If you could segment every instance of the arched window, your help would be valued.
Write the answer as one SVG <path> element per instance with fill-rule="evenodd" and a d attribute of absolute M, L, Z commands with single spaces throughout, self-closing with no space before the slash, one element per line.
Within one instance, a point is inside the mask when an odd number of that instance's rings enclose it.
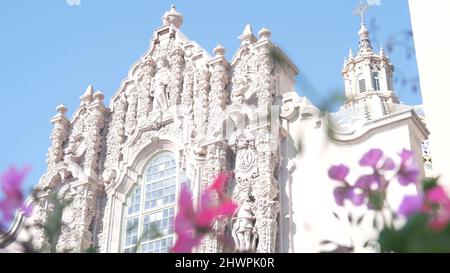
<path fill-rule="evenodd" d="M 363 74 L 359 74 L 357 78 L 358 80 L 359 88 L 359 92 L 362 93 L 366 92 L 366 84 Z"/>
<path fill-rule="evenodd" d="M 380 84 L 379 75 L 378 73 L 374 73 L 373 76 L 373 86 L 375 91 L 379 91 L 380 89 Z"/>
<path fill-rule="evenodd" d="M 179 184 L 177 180 L 177 171 L 176 162 L 171 153 L 165 152 L 156 155 L 150 162 L 143 176 L 143 182 L 135 187 L 128 193 L 126 207 L 124 213 L 123 223 L 122 252 L 134 252 L 155 253 L 168 252 L 174 243 L 174 237 L 173 228 Z"/>

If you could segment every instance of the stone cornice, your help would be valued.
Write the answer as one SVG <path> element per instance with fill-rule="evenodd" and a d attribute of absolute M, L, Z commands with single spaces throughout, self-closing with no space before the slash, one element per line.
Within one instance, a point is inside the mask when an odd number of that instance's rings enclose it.
<path fill-rule="evenodd" d="M 421 135 L 419 136 L 423 139 L 425 139 L 429 136 L 429 131 L 420 119 L 413 109 L 408 109 L 396 112 L 378 119 L 368 122 L 363 126 L 352 131 L 348 133 L 344 133 L 334 130 L 332 134 L 329 139 L 336 143 L 348 145 L 353 145 L 361 142 L 372 135 L 377 131 L 382 130 L 388 126 L 391 126 L 397 124 L 404 124 L 408 122 L 416 128 L 417 128 Z"/>

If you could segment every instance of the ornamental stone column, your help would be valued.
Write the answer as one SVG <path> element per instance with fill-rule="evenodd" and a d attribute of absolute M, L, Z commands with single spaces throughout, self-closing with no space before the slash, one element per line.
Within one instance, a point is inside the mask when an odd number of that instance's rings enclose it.
<path fill-rule="evenodd" d="M 209 105 L 207 129 L 207 135 L 210 143 L 206 147 L 206 162 L 203 175 L 202 188 L 204 189 L 215 179 L 218 174 L 223 172 L 227 169 L 226 146 L 223 136 L 223 124 L 227 95 L 225 88 L 228 82 L 228 63 L 224 56 L 225 52 L 225 48 L 219 45 L 214 49 L 215 57 L 209 63 L 212 72 L 210 80 L 211 90 L 209 93 Z M 200 248 L 201 252 L 214 253 L 224 252 L 224 232 L 227 224 L 226 219 L 217 219 L 213 225 L 213 231 L 205 237 Z"/>
<path fill-rule="evenodd" d="M 51 146 L 49 150 L 47 162 L 49 166 L 55 166 L 64 159 L 64 143 L 67 141 L 70 124 L 66 116 L 67 108 L 63 103 L 56 108 L 57 113 L 51 120 L 54 126 L 51 136 Z"/>
<path fill-rule="evenodd" d="M 253 192 L 256 221 L 255 225 L 258 235 L 258 243 L 256 252 L 263 253 L 272 253 L 276 251 L 276 238 L 278 230 L 278 220 L 277 222 L 279 208 L 278 193 L 278 181 L 274 176 L 279 160 L 279 133 L 276 112 L 275 114 L 273 105 L 274 101 L 273 97 L 276 91 L 276 80 L 274 74 L 274 63 L 270 53 L 273 47 L 270 41 L 270 31 L 266 29 L 262 29 L 259 33 L 260 38 L 255 46 L 258 50 L 259 78 L 262 81 L 259 90 L 257 90 L 258 111 L 259 118 L 256 133 L 255 145 L 257 153 L 258 176 L 254 181 Z"/>
<path fill-rule="evenodd" d="M 169 101 L 169 107 L 171 107 L 180 104 L 181 93 L 183 80 L 183 76 L 182 71 L 184 63 L 184 53 L 182 49 L 180 44 L 176 43 L 173 47 L 169 53 L 168 58 L 171 69 L 171 80 L 168 87 Z"/>
<path fill-rule="evenodd" d="M 137 124 L 138 128 L 143 128 L 146 124 L 148 119 L 148 115 L 151 111 L 152 103 L 151 91 L 152 85 L 152 78 L 155 73 L 155 69 L 156 65 L 154 61 L 150 56 L 146 56 L 142 61 L 141 66 L 141 71 L 136 80 L 135 84 L 138 88 L 139 91 L 137 105 Z"/>
<path fill-rule="evenodd" d="M 194 124 L 196 128 L 195 133 L 195 140 L 199 141 L 205 136 L 207 127 L 208 117 L 208 98 L 210 87 L 209 80 L 211 75 L 206 65 L 202 65 L 196 72 L 196 78 L 197 84 L 194 90 Z"/>
<path fill-rule="evenodd" d="M 87 129 L 86 150 L 85 161 L 84 166 L 85 174 L 89 177 L 97 179 L 97 175 L 99 170 L 99 157 L 102 145 L 103 136 L 102 132 L 104 127 L 106 123 L 105 121 L 107 110 L 103 104 L 104 95 L 99 91 L 93 95 L 93 102 L 88 106 L 89 116 L 87 122 L 88 131 Z"/>

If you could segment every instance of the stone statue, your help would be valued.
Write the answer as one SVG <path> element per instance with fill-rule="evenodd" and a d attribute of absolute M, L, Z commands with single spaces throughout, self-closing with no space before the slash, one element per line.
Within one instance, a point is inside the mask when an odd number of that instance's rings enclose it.
<path fill-rule="evenodd" d="M 155 87 L 151 95 L 154 97 L 153 102 L 153 110 L 163 110 L 168 109 L 169 105 L 168 101 L 168 97 L 166 89 L 169 82 L 169 70 L 165 64 L 164 59 L 160 58 L 157 63 L 157 74 L 155 78 Z"/>
<path fill-rule="evenodd" d="M 240 252 L 253 252 L 256 250 L 256 246 L 257 232 L 254 224 L 256 219 L 253 212 L 253 204 L 251 198 L 252 197 L 248 197 L 240 207 L 236 215 L 232 220 L 235 221 L 233 227 L 232 232 L 232 236 L 234 240 L 235 244 L 235 251 Z"/>

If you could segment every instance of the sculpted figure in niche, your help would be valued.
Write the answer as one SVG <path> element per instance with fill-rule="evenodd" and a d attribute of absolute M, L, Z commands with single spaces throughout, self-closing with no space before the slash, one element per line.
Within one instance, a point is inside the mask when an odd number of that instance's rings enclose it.
<path fill-rule="evenodd" d="M 154 97 L 153 102 L 153 110 L 163 110 L 167 109 L 169 105 L 168 100 L 168 95 L 166 90 L 170 80 L 170 72 L 167 66 L 165 58 L 160 58 L 157 62 L 157 73 L 154 80 L 155 82 L 154 88 L 151 95 Z"/>
<path fill-rule="evenodd" d="M 240 207 L 236 215 L 231 221 L 235 221 L 233 227 L 232 232 L 232 236 L 234 240 L 235 244 L 235 251 L 240 252 L 255 252 L 256 248 L 257 231 L 255 225 L 256 218 L 253 212 L 253 202 L 254 200 L 252 196 L 248 196 L 244 203 Z"/>
<path fill-rule="evenodd" d="M 79 135 L 72 136 L 70 137 L 68 146 L 65 148 L 65 152 L 66 156 L 72 157 L 75 161 L 75 162 L 80 163 L 86 152 L 86 143 L 83 135 L 81 134 L 77 134 Z M 66 160 L 68 159 L 67 157 Z"/>
<path fill-rule="evenodd" d="M 231 93 L 231 99 L 233 104 L 242 104 L 244 101 L 245 92 L 247 91 L 248 87 L 248 82 L 245 77 L 239 76 L 237 76 L 237 78 L 233 80 L 233 89 Z"/>

